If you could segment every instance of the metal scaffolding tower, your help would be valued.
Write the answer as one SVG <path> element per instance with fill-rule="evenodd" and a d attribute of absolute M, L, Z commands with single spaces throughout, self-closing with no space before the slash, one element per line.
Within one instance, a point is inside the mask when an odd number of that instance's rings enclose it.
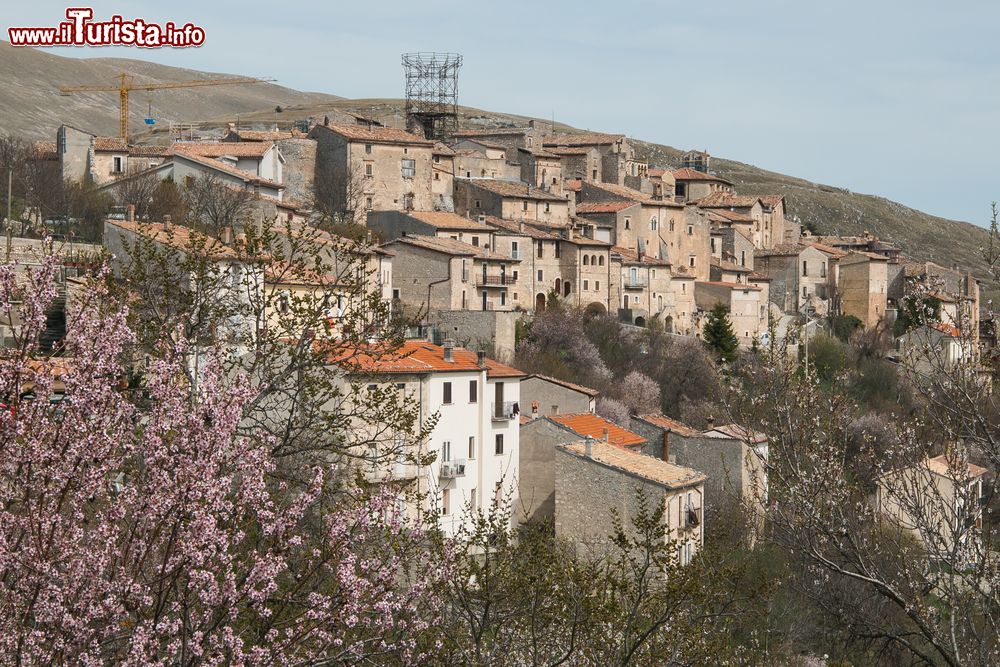
<path fill-rule="evenodd" d="M 443 140 L 452 138 L 458 126 L 457 97 L 458 71 L 462 64 L 462 55 L 454 53 L 421 52 L 402 54 L 402 63 L 406 77 L 406 116 L 407 130 L 420 134 L 431 140 Z"/>

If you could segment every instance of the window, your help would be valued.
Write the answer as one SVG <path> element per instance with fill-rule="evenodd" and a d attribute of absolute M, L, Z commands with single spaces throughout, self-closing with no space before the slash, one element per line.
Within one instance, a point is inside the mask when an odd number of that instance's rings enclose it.
<path fill-rule="evenodd" d="M 450 506 L 449 489 L 442 489 L 441 494 L 441 503 L 442 515 L 450 515 Z"/>
<path fill-rule="evenodd" d="M 476 488 L 472 488 L 470 491 L 470 506 L 473 511 L 478 510 L 478 502 Z"/>
<path fill-rule="evenodd" d="M 746 266 L 746 254 L 745 250 L 741 252 L 741 266 Z"/>
<path fill-rule="evenodd" d="M 506 305 L 506 300 L 507 292 L 506 290 L 502 290 L 500 294 L 500 305 L 502 306 Z"/>
<path fill-rule="evenodd" d="M 802 291 L 802 296 L 803 298 L 807 298 L 808 297 L 807 288 L 806 286 L 803 286 Z"/>
<path fill-rule="evenodd" d="M 401 293 L 399 288 L 393 288 L 392 293 L 392 298 L 395 300 L 399 300 L 401 297 Z"/>
<path fill-rule="evenodd" d="M 372 154 L 372 144 L 368 143 L 369 144 L 365 144 L 365 153 L 368 154 Z"/>
<path fill-rule="evenodd" d="M 692 254 L 689 258 L 689 267 L 694 268 L 696 264 L 696 257 Z"/>
<path fill-rule="evenodd" d="M 403 199 L 403 210 L 413 210 L 414 206 L 414 196 L 411 194 L 404 194 Z"/>
<path fill-rule="evenodd" d="M 583 290 L 586 291 L 589 289 L 589 280 L 584 279 L 583 282 Z"/>
<path fill-rule="evenodd" d="M 592 180 L 596 181 L 598 176 L 597 175 L 597 171 L 595 168 L 592 172 Z"/>
<path fill-rule="evenodd" d="M 415 177 L 415 171 L 416 163 L 414 159 L 403 159 L 401 162 L 401 169 L 402 177 L 411 179 Z"/>
<path fill-rule="evenodd" d="M 808 272 L 807 261 L 803 261 L 802 266 L 802 275 L 804 276 L 808 276 Z"/>
<path fill-rule="evenodd" d="M 669 222 L 669 229 L 670 233 L 675 231 L 675 224 L 673 219 L 672 218 Z"/>
<path fill-rule="evenodd" d="M 495 455 L 502 455 L 504 452 L 504 442 L 502 433 L 498 433 L 495 437 Z"/>
<path fill-rule="evenodd" d="M 536 254 L 537 258 L 543 258 L 544 255 L 543 250 L 544 246 L 542 241 L 538 239 L 537 243 Z"/>
<path fill-rule="evenodd" d="M 471 178 L 471 171 L 466 171 L 466 178 Z"/>
<path fill-rule="evenodd" d="M 440 174 L 436 172 L 434 174 L 434 180 L 440 180 L 440 177 L 439 179 Z"/>
<path fill-rule="evenodd" d="M 469 383 L 469 403 L 477 403 L 478 399 L 478 380 L 471 380 Z"/>
<path fill-rule="evenodd" d="M 639 302 L 639 297 L 640 296 L 637 295 L 633 296 L 633 302 L 634 304 L 638 304 Z"/>
<path fill-rule="evenodd" d="M 365 206 L 366 210 L 373 210 L 373 198 L 371 197 L 366 197 L 365 204 Z"/>
<path fill-rule="evenodd" d="M 124 170 L 123 166 L 124 158 L 120 156 L 114 156 L 113 161 L 113 173 L 122 173 Z"/>
<path fill-rule="evenodd" d="M 717 238 L 713 237 L 710 240 L 710 247 L 713 254 L 716 252 L 716 239 Z"/>
<path fill-rule="evenodd" d="M 686 283 L 682 283 L 681 285 L 682 289 L 682 293 L 686 293 Z"/>
<path fill-rule="evenodd" d="M 600 281 L 595 281 L 594 284 L 594 289 L 595 291 L 599 291 L 600 289 Z"/>
<path fill-rule="evenodd" d="M 368 178 L 372 178 L 373 176 L 373 164 L 371 163 L 366 163 L 365 166 L 365 177 Z"/>
<path fill-rule="evenodd" d="M 557 241 L 553 243 L 554 247 L 554 257 L 557 259 L 561 258 L 560 257 L 560 245 L 558 241 Z"/>
<path fill-rule="evenodd" d="M 522 211 L 528 211 L 528 203 L 526 200 L 522 202 Z"/>
<path fill-rule="evenodd" d="M 475 436 L 469 436 L 468 441 L 468 459 L 476 459 L 476 447 Z"/>
<path fill-rule="evenodd" d="M 478 248 L 479 244 L 479 238 L 478 236 L 474 236 L 471 240 L 473 242 L 470 244 Z"/>
<path fill-rule="evenodd" d="M 687 228 L 687 235 L 691 236 L 692 234 L 693 236 L 693 227 L 692 225 L 688 225 Z"/>
<path fill-rule="evenodd" d="M 628 230 L 629 228 L 630 230 L 630 217 L 626 216 L 624 219 L 624 229 Z"/>
<path fill-rule="evenodd" d="M 519 241 L 511 241 L 511 254 L 514 259 L 519 259 Z M 516 277 L 516 271 L 515 273 L 515 279 Z"/>
<path fill-rule="evenodd" d="M 543 270 L 538 270 L 537 273 L 537 281 L 541 282 L 541 281 L 545 280 L 543 278 Z"/>
<path fill-rule="evenodd" d="M 821 269 L 820 276 L 825 278 L 827 275 L 827 266 L 825 262 L 822 262 L 820 266 Z"/>
<path fill-rule="evenodd" d="M 443 403 L 448 404 L 452 403 L 452 382 L 443 382 Z"/>
<path fill-rule="evenodd" d="M 550 204 L 547 202 L 546 202 L 544 207 L 544 211 L 547 213 L 551 212 L 550 211 Z"/>
<path fill-rule="evenodd" d="M 655 232 L 658 228 L 658 224 L 657 219 L 654 215 L 650 220 L 650 229 Z"/>
<path fill-rule="evenodd" d="M 441 449 L 441 462 L 451 462 L 451 446 L 450 441 L 443 441 Z"/>
<path fill-rule="evenodd" d="M 604 266 L 605 263 L 603 255 L 598 258 L 599 262 L 599 266 Z"/>
<path fill-rule="evenodd" d="M 475 200 L 474 201 L 474 208 L 476 209 L 480 209 L 482 208 L 481 204 L 481 200 L 477 199 Z"/>

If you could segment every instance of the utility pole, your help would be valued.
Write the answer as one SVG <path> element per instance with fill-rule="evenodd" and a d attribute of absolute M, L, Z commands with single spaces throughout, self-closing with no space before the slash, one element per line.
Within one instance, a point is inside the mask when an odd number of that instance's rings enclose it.
<path fill-rule="evenodd" d="M 10 259 L 12 239 L 11 240 L 12 228 L 12 223 L 11 219 L 12 211 L 11 201 L 12 197 L 12 178 L 13 168 L 9 166 L 8 171 L 7 205 L 6 226 L 6 251 L 5 262 L 9 263 Z"/>

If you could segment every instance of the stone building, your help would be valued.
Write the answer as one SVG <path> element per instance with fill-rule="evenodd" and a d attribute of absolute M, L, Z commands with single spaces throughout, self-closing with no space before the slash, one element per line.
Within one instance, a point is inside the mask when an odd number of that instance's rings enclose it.
<path fill-rule="evenodd" d="M 616 447 L 637 449 L 646 444 L 642 437 L 607 420 L 589 411 L 576 413 L 562 413 L 531 418 L 523 417 L 520 429 L 520 458 L 519 467 L 521 471 L 519 493 L 521 502 L 520 517 L 522 521 L 528 521 L 552 518 L 554 510 L 555 488 L 555 473 L 554 464 L 556 447 L 588 437 Z"/>
<path fill-rule="evenodd" d="M 710 173 L 689 168 L 683 167 L 672 172 L 675 185 L 674 191 L 676 201 L 680 202 L 697 201 L 717 192 L 722 193 L 734 193 L 734 186 L 730 181 Z"/>
<path fill-rule="evenodd" d="M 718 304 L 723 304 L 728 310 L 728 317 L 741 346 L 750 347 L 756 342 L 760 341 L 768 326 L 768 299 L 766 291 L 758 284 L 748 284 L 705 281 L 695 283 L 696 304 L 702 316 L 698 324 L 699 331 L 703 328 L 707 314 Z"/>
<path fill-rule="evenodd" d="M 766 462 L 768 455 L 768 440 L 765 435 L 732 424 L 715 427 L 712 423 L 706 431 L 700 431 L 657 412 L 633 417 L 630 424 L 630 429 L 646 438 L 651 447 L 643 453 L 683 466 L 698 470 L 706 474 L 705 489 L 711 501 L 706 507 L 709 511 L 718 509 L 728 501 L 734 501 L 759 511 L 767 492 Z"/>
<path fill-rule="evenodd" d="M 129 174 L 141 172 L 163 162 L 169 151 L 165 146 L 128 146 L 125 139 L 114 137 L 101 137 L 89 132 L 64 124 L 57 130 L 55 152 L 63 179 L 73 182 L 85 182 L 100 186 L 106 185 Z"/>
<path fill-rule="evenodd" d="M 590 167 L 590 171 L 584 176 L 583 180 L 593 182 L 597 181 L 622 185 L 629 170 L 629 163 L 636 162 L 634 150 L 624 135 L 593 133 L 576 133 L 574 134 L 552 134 L 545 136 L 543 143 L 545 150 L 561 155 L 564 149 L 595 149 L 600 161 L 600 167 Z"/>
<path fill-rule="evenodd" d="M 330 124 L 315 125 L 308 136 L 316 141 L 316 168 L 317 194 L 329 200 L 332 207 L 338 210 L 358 213 L 370 210 L 435 210 L 435 198 L 432 192 L 434 143 L 414 134 L 393 128 Z"/>
<path fill-rule="evenodd" d="M 431 236 L 456 240 L 487 250 L 491 249 L 490 236 L 493 230 L 485 224 L 484 220 L 467 218 L 445 211 L 370 211 L 367 216 L 367 226 L 382 239 L 387 241 L 406 236 Z"/>
<path fill-rule="evenodd" d="M 455 152 L 446 145 L 440 142 L 436 142 L 432 154 L 432 166 L 433 174 L 431 186 L 434 210 L 454 212 L 454 202 Z"/>
<path fill-rule="evenodd" d="M 790 314 L 801 313 L 807 305 L 813 308 L 816 315 L 825 315 L 831 312 L 830 301 L 834 283 L 829 264 L 830 256 L 814 246 L 807 244 L 782 244 L 770 249 L 757 250 L 755 254 L 756 271 L 771 279 L 770 300 L 784 312 Z"/>
<path fill-rule="evenodd" d="M 453 239 L 424 236 L 406 236 L 387 243 L 384 247 L 394 252 L 393 267 L 394 284 L 393 297 L 408 306 L 434 310 L 513 310 L 516 305 L 510 295 L 511 288 L 518 284 L 518 261 L 505 255 Z"/>
<path fill-rule="evenodd" d="M 560 147 L 552 146 L 547 146 L 545 152 L 559 156 L 561 160 L 563 177 L 567 179 L 578 180 L 582 182 L 601 182 L 602 161 L 601 154 L 597 147 L 593 146 Z"/>
<path fill-rule="evenodd" d="M 680 317 L 673 298 L 674 294 L 671 283 L 671 266 L 668 261 L 641 255 L 634 250 L 615 246 L 611 256 L 613 281 L 611 285 L 611 298 L 618 306 L 618 315 L 621 320 L 637 326 L 646 326 L 652 318 L 658 318 L 666 324 L 671 324 Z"/>
<path fill-rule="evenodd" d="M 555 450 L 555 536 L 573 543 L 578 553 L 598 556 L 615 552 L 611 540 L 616 519 L 628 526 L 644 505 L 647 511 L 660 505 L 666 509 L 663 516 L 667 538 L 676 542 L 679 565 L 687 565 L 703 545 L 703 510 L 705 506 L 704 473 L 605 443 L 589 439 L 557 446 Z"/>
<path fill-rule="evenodd" d="M 562 160 L 559 155 L 540 149 L 519 148 L 517 153 L 520 166 L 520 180 L 542 190 L 550 192 L 558 196 L 563 196 L 563 187 Z"/>
<path fill-rule="evenodd" d="M 474 217 L 483 214 L 509 220 L 522 220 L 539 222 L 547 225 L 564 227 L 570 225 L 570 216 L 569 203 L 566 198 L 541 190 L 528 184 L 494 179 L 472 179 L 460 178 L 455 180 L 455 209 L 458 214 Z"/>
<path fill-rule="evenodd" d="M 216 160 L 234 168 L 279 184 L 283 184 L 285 159 L 275 142 L 256 141 L 252 142 L 175 142 L 171 147 L 171 151 Z"/>
<path fill-rule="evenodd" d="M 882 255 L 865 252 L 852 252 L 839 260 L 839 279 L 838 290 L 842 314 L 857 317 L 865 327 L 874 327 L 885 318 L 887 306 L 887 269 L 888 259 Z"/>
<path fill-rule="evenodd" d="M 538 373 L 529 375 L 521 381 L 521 396 L 524 404 L 528 410 L 524 415 L 530 419 L 567 413 L 595 412 L 597 399 L 600 392 L 594 389 Z"/>

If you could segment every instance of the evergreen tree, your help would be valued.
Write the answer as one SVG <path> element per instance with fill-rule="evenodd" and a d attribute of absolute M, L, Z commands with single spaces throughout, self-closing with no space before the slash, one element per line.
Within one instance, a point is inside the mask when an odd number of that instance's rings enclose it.
<path fill-rule="evenodd" d="M 720 303 L 714 307 L 710 313 L 704 329 L 704 341 L 707 346 L 717 352 L 724 361 L 732 361 L 735 357 L 738 346 L 738 342 L 728 317 L 728 309 Z"/>

